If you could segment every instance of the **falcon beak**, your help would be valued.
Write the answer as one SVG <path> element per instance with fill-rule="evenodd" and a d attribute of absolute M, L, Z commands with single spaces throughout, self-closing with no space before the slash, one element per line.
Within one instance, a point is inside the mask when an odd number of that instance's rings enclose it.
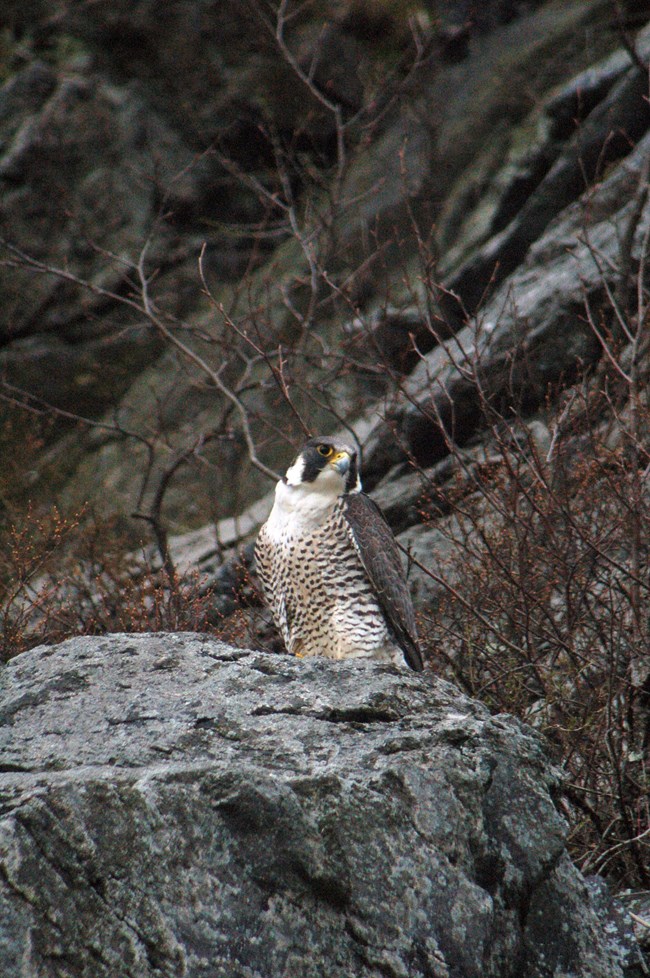
<path fill-rule="evenodd" d="M 351 460 L 349 453 L 345 451 L 341 451 L 334 456 L 330 461 L 330 465 L 336 469 L 341 475 L 345 475 L 349 471 Z"/>

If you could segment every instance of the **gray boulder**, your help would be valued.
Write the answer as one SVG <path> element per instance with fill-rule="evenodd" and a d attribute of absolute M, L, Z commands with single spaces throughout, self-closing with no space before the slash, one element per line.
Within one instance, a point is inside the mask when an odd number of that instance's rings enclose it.
<path fill-rule="evenodd" d="M 79 638 L 23 654 L 5 667 L 1 702 L 4 737 L 1 771 L 0 972 L 4 978 L 138 978 L 184 976 L 195 978 L 348 978 L 355 976 L 494 978 L 623 978 L 637 973 L 619 944 L 608 937 L 607 907 L 597 902 L 564 851 L 566 827 L 552 799 L 559 782 L 534 734 L 509 717 L 497 717 L 430 674 L 416 675 L 373 664 L 306 661 L 235 649 L 203 636 L 158 634 Z"/>

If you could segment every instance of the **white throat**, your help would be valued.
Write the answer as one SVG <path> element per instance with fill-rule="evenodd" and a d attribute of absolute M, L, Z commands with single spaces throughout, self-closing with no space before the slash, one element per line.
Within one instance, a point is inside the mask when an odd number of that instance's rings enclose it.
<path fill-rule="evenodd" d="M 266 529 L 270 536 L 276 539 L 302 535 L 314 531 L 325 521 L 338 500 L 344 489 L 341 478 L 332 472 L 332 478 L 325 478 L 321 475 L 315 483 L 302 483 L 294 485 L 281 481 L 276 485 L 274 505 L 266 525 Z"/>

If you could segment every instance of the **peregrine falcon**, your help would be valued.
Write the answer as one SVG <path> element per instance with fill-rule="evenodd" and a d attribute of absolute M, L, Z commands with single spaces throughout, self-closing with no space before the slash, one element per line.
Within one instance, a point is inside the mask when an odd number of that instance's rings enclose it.
<path fill-rule="evenodd" d="M 367 658 L 409 666 L 418 671 L 424 668 L 418 643 L 414 612 L 395 538 L 379 508 L 361 489 L 355 450 L 329 437 L 317 437 L 308 441 L 277 485 L 271 514 L 259 533 L 255 553 L 261 587 L 289 652 L 300 657 L 323 656 L 334 659 Z"/>

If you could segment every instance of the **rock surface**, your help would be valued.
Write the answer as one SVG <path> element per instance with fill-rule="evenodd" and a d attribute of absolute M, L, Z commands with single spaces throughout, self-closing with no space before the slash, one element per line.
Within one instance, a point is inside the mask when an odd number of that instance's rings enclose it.
<path fill-rule="evenodd" d="M 535 736 L 510 717 L 495 717 L 442 681 L 381 666 L 311 661 L 238 650 L 197 634 L 76 638 L 54 647 L 41 646 L 10 662 L 2 675 L 2 828 L 0 886 L 0 972 L 4 978 L 138 978 L 184 976 L 195 978 L 348 978 L 355 976 L 482 978 L 620 978 L 636 974 L 631 952 L 611 937 L 587 886 L 564 852 L 565 825 L 552 800 L 558 780 Z"/>
<path fill-rule="evenodd" d="M 529 410 L 541 404 L 550 387 L 572 378 L 578 367 L 595 363 L 603 350 L 584 313 L 587 302 L 592 313 L 606 302 L 605 289 L 616 290 L 624 274 L 620 242 L 632 231 L 630 243 L 631 266 L 635 269 L 645 253 L 650 206 L 646 197 L 638 211 L 639 190 L 644 184 L 650 141 L 648 132 L 620 165 L 616 166 L 594 190 L 586 191 L 577 201 L 563 210 L 528 250 L 526 258 L 487 301 L 479 317 L 457 333 L 453 340 L 439 344 L 424 356 L 403 384 L 403 390 L 387 420 L 381 419 L 367 441 L 364 454 L 366 485 L 371 484 L 391 465 L 403 461 L 403 445 L 425 467 L 448 455 L 448 442 L 441 434 L 441 422 L 455 441 L 464 444 L 482 425 L 481 396 L 524 405 Z M 390 436 L 397 429 L 399 440 Z"/>
<path fill-rule="evenodd" d="M 216 300 L 233 311 L 238 329 L 261 325 L 270 352 L 296 345 L 294 312 L 303 308 L 305 280 L 322 278 L 313 299 L 335 286 L 315 317 L 316 346 L 299 357 L 294 397 L 311 430 L 332 430 L 343 416 L 363 442 L 362 416 L 382 416 L 388 373 L 409 371 L 418 359 L 409 336 L 412 328 L 421 352 L 435 345 L 418 301 L 422 259 L 413 222 L 426 238 L 435 226 L 432 256 L 440 254 L 439 280 L 473 310 L 486 285 L 516 271 L 552 218 L 582 194 L 581 125 L 587 133 L 590 158 L 612 164 L 626 155 L 649 125 L 644 88 L 622 44 L 611 0 L 445 2 L 438 5 L 357 4 L 306 5 L 285 23 L 287 40 L 301 68 L 338 108 L 345 123 L 345 165 L 339 174 L 333 119 L 279 51 L 268 4 L 190 0 L 164 8 L 150 0 L 79 6 L 69 0 L 7 0 L 7 59 L 0 94 L 0 238 L 0 368 L 8 397 L 31 397 L 89 422 L 74 431 L 57 415 L 47 456 L 35 461 L 33 482 L 71 511 L 91 505 L 106 516 L 148 508 L 171 453 L 188 451 L 198 433 L 218 432 L 201 446 L 202 466 L 180 465 L 165 492 L 164 513 L 170 532 L 185 532 L 243 511 L 269 487 L 250 466 L 238 420 L 204 375 L 170 352 L 138 304 L 142 265 L 151 299 L 167 323 L 178 323 L 216 370 L 234 343 L 204 296 L 197 263 L 204 246 L 204 270 Z M 296 443 L 303 433 L 291 410 L 274 396 L 267 369 L 242 379 L 254 437 L 266 464 L 275 469 L 286 460 L 277 431 Z M 259 239 L 254 234 L 270 203 L 255 187 L 283 198 L 289 174 L 299 213 L 301 244 L 282 209 Z M 329 226 L 329 197 L 337 246 L 330 251 L 328 233 L 317 249 L 318 276 L 310 275 L 304 244 Z M 649 15 L 645 0 L 625 22 L 633 41 Z M 309 387 L 325 391 L 333 412 L 298 391 L 303 375 Z M 392 462 L 371 451 L 374 476 L 382 479 Z M 421 435 L 407 431 L 396 439 L 419 454 Z M 360 363 L 359 370 L 339 371 L 339 354 Z M 358 338 L 346 327 L 359 311 L 363 329 Z M 296 149 L 279 169 L 277 151 L 282 145 Z M 237 387 L 239 357 L 233 356 L 228 382 Z M 73 278 L 45 273 L 48 265 L 65 270 Z M 377 351 L 390 370 L 376 374 Z M 10 436 L 10 449 L 21 444 L 22 432 Z M 458 327 L 457 302 L 448 315 Z"/>

